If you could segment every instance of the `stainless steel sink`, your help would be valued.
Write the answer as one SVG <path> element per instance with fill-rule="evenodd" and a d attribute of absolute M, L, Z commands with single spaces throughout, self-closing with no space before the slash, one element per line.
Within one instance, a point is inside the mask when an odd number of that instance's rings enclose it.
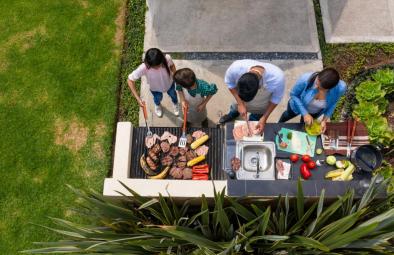
<path fill-rule="evenodd" d="M 238 141 L 236 147 L 236 155 L 241 161 L 241 169 L 237 171 L 237 179 L 271 180 L 275 180 L 275 171 L 274 160 L 276 153 L 275 149 L 275 145 L 273 142 L 251 141 Z"/>

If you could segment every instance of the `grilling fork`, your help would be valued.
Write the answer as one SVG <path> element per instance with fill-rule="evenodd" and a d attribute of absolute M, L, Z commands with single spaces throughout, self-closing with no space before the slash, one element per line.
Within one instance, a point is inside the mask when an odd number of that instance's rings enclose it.
<path fill-rule="evenodd" d="M 148 118 L 147 113 L 146 104 L 144 100 L 143 104 L 142 109 L 143 107 L 143 113 L 146 126 L 148 131 L 147 132 L 147 137 L 150 137 L 154 134 L 151 131 L 149 126 L 147 122 L 147 116 Z"/>
<path fill-rule="evenodd" d="M 183 121 L 182 135 L 179 141 L 178 147 L 182 148 L 186 147 L 187 142 L 186 131 L 187 114 L 188 110 L 188 106 L 184 107 L 182 107 L 183 111 L 184 120 Z"/>

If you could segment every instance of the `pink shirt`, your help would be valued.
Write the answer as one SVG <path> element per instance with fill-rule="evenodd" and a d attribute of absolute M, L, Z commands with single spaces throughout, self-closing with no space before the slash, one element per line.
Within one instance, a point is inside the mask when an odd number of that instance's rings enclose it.
<path fill-rule="evenodd" d="M 151 91 L 161 92 L 165 92 L 168 91 L 171 86 L 173 82 L 172 78 L 168 73 L 164 66 L 157 69 L 153 68 L 148 69 L 144 62 L 139 67 L 132 72 L 128 77 L 129 80 L 135 81 L 139 79 L 144 75 L 145 75 Z M 166 54 L 165 56 L 169 68 L 174 64 L 170 56 L 171 55 Z"/>

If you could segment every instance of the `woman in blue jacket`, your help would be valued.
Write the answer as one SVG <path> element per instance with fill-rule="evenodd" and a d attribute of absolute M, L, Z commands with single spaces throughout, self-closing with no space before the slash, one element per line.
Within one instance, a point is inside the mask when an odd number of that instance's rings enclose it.
<path fill-rule="evenodd" d="M 322 128 L 322 132 L 325 132 L 327 120 L 332 116 L 336 105 L 339 99 L 346 92 L 346 83 L 340 79 L 339 73 L 333 68 L 326 68 L 321 71 L 313 73 L 304 73 L 297 81 L 290 93 L 290 98 L 287 109 L 282 115 L 279 122 L 285 122 L 301 114 L 302 115 L 301 122 L 305 122 L 307 125 L 311 125 L 314 119 L 324 115 L 321 124 Z"/>

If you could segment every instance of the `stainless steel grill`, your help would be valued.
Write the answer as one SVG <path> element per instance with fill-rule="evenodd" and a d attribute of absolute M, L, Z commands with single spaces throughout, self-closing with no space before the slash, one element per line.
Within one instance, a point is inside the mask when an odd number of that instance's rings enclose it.
<path fill-rule="evenodd" d="M 225 142 L 223 129 L 219 128 L 188 128 L 187 130 L 190 134 L 197 130 L 201 130 L 208 134 L 210 138 L 206 143 L 207 146 L 209 146 L 209 150 L 206 161 L 209 165 L 211 170 L 210 178 L 214 180 L 222 180 L 226 179 L 226 175 L 223 169 L 222 163 L 223 151 Z M 144 143 L 147 131 L 145 127 L 135 127 L 133 128 L 131 160 L 130 178 L 147 178 L 144 172 L 141 168 L 139 163 L 139 159 L 145 150 L 145 145 Z M 179 138 L 181 136 L 182 132 L 181 128 L 177 127 L 151 127 L 151 131 L 156 134 L 160 135 L 167 131 L 175 135 Z"/>

